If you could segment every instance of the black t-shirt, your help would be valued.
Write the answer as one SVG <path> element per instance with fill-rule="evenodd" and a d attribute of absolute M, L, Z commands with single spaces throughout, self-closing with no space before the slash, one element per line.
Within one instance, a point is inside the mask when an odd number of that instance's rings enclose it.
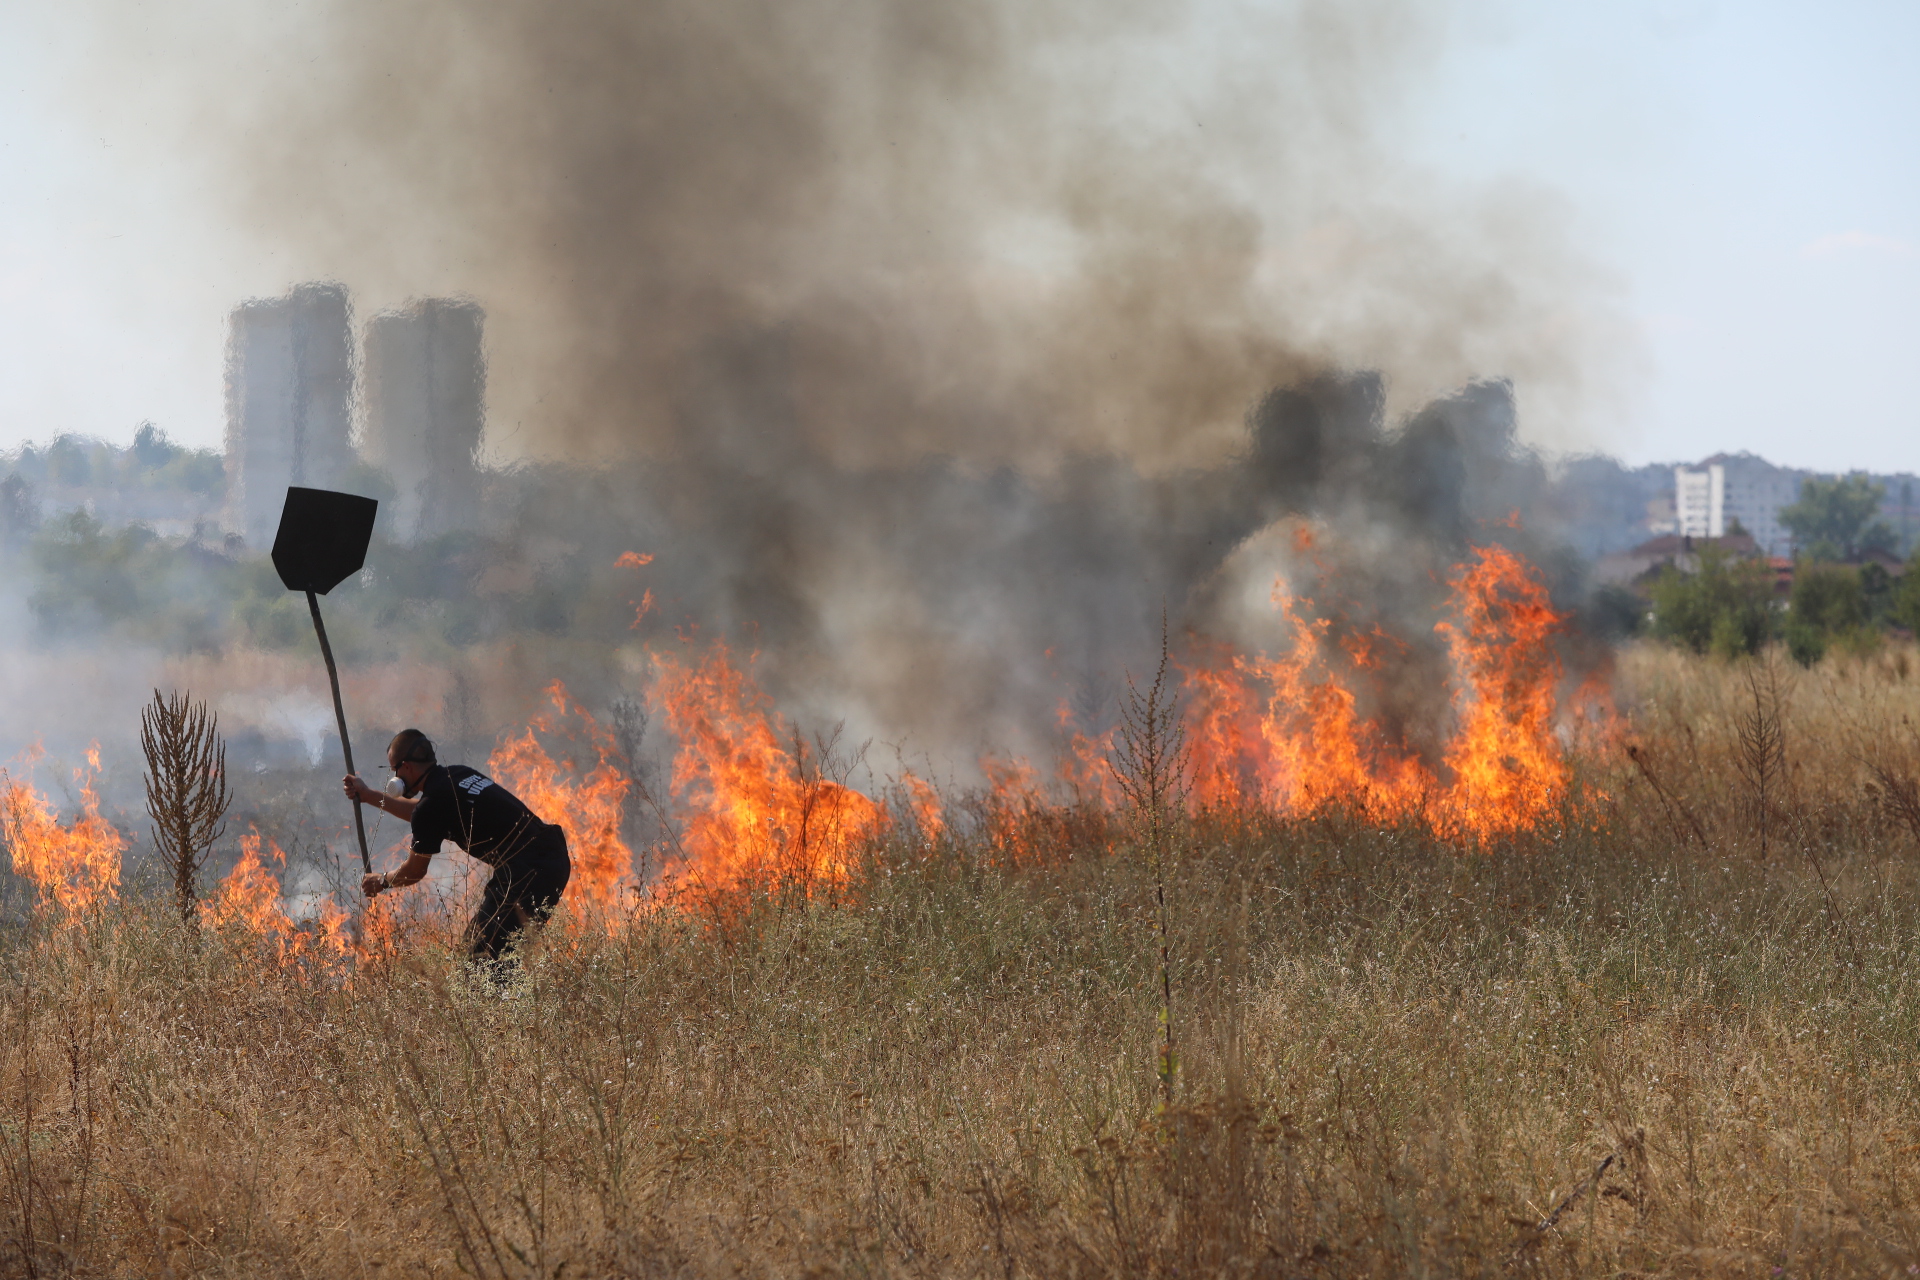
<path fill-rule="evenodd" d="M 451 840 L 475 858 L 497 868 L 537 844 L 549 841 L 560 829 L 537 818 L 522 801 L 478 771 L 459 765 L 433 766 L 422 780 L 419 803 L 411 819 L 412 852 L 431 856 L 440 850 L 444 841 Z"/>

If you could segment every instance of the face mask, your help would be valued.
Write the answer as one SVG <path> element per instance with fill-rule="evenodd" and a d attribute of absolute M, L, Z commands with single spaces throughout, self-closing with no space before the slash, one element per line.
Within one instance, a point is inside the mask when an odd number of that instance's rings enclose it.
<path fill-rule="evenodd" d="M 385 791 L 390 797 L 403 798 L 406 793 L 405 783 L 397 775 L 388 779 L 385 785 Z"/>

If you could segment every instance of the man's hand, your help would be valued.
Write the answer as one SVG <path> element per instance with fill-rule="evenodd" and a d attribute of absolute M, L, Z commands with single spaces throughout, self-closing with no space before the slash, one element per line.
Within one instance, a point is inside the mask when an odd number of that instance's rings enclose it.
<path fill-rule="evenodd" d="M 348 799 L 368 803 L 377 803 L 382 794 L 370 787 L 357 775 L 347 775 L 343 780 L 343 790 Z"/>
<path fill-rule="evenodd" d="M 392 871 L 382 874 L 370 874 L 363 877 L 362 884 L 363 893 L 370 899 L 387 890 L 404 888 L 420 882 L 427 874 L 430 868 L 430 855 L 417 853 L 410 854 L 408 860 Z"/>

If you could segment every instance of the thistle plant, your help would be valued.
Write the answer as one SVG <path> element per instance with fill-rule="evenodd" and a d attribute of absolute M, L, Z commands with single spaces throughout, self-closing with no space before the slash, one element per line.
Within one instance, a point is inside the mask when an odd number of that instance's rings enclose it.
<path fill-rule="evenodd" d="M 198 896 L 197 875 L 214 843 L 225 833 L 225 816 L 231 800 L 225 777 L 224 743 L 218 732 L 217 718 L 205 705 L 177 692 L 164 698 L 156 688 L 153 703 L 142 711 L 141 741 L 147 767 L 145 782 L 147 807 L 157 848 L 170 871 L 180 920 L 191 925 Z"/>

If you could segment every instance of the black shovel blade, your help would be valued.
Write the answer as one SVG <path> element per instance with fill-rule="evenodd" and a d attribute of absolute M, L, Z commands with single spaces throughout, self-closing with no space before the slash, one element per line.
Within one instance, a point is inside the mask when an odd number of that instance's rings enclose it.
<path fill-rule="evenodd" d="M 377 500 L 351 494 L 300 487 L 289 487 L 271 558 L 284 584 L 291 590 L 324 594 L 363 567 L 377 512 Z"/>

